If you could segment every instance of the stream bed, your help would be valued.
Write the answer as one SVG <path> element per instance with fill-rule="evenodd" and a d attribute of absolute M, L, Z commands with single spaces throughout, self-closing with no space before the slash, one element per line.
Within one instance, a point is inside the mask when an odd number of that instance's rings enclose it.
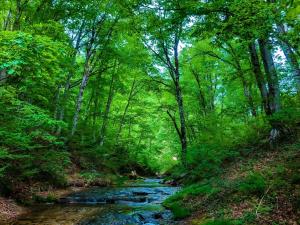
<path fill-rule="evenodd" d="M 58 203 L 52 204 L 40 204 L 34 207 L 31 213 L 24 216 L 15 221 L 12 225 L 125 225 L 144 224 L 148 225 L 169 224 L 176 224 L 172 219 L 172 213 L 162 206 L 162 202 L 168 197 L 178 191 L 178 187 L 172 187 L 161 184 L 161 179 L 150 179 L 131 181 L 127 186 L 117 187 L 110 187 L 106 188 L 98 187 L 90 188 L 81 192 L 74 193 L 60 199 Z"/>

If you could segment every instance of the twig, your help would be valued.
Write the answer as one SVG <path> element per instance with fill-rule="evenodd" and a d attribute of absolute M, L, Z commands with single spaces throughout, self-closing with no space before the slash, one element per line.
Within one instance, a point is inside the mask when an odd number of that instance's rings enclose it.
<path fill-rule="evenodd" d="M 271 189 L 272 185 L 270 185 L 260 200 L 255 212 L 257 218 L 258 215 L 258 211 L 260 207 L 260 205 L 261 205 L 264 198 L 269 191 Z"/>

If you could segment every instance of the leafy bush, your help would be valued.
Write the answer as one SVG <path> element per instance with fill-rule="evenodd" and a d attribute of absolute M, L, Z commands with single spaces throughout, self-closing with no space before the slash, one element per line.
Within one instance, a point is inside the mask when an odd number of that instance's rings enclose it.
<path fill-rule="evenodd" d="M 1 185 L 5 185 L 9 187 L 11 182 L 16 180 L 21 181 L 35 180 L 48 181 L 56 185 L 65 185 L 64 170 L 69 162 L 69 154 L 63 148 L 63 142 L 51 133 L 54 128 L 58 126 L 64 126 L 64 124 L 51 118 L 48 112 L 38 107 L 21 100 L 17 98 L 16 90 L 10 86 L 5 87 L 0 87 L 0 162 L 0 175 L 2 179 Z"/>
<path fill-rule="evenodd" d="M 190 168 L 190 171 L 187 182 L 190 183 L 200 181 L 206 178 L 209 178 L 218 174 L 222 171 L 222 164 L 227 160 L 231 160 L 239 156 L 239 151 L 234 151 L 223 146 L 203 145 L 201 146 L 196 146 L 189 148 L 188 153 L 188 164 Z"/>
<path fill-rule="evenodd" d="M 300 107 L 296 108 L 297 107 L 292 107 L 288 108 L 285 108 L 276 113 L 269 118 L 270 123 L 282 129 L 280 130 L 282 131 L 287 135 L 291 133 L 296 133 L 295 130 L 299 129 L 300 125 Z"/>

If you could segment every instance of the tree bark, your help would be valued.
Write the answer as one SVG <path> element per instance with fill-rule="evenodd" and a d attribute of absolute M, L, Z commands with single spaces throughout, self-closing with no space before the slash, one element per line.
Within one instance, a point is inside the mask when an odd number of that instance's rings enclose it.
<path fill-rule="evenodd" d="M 196 81 L 198 89 L 198 100 L 200 108 L 200 111 L 202 107 L 203 111 L 204 117 L 207 113 L 207 105 L 204 93 L 203 92 L 201 89 L 201 84 L 200 80 L 199 75 L 194 69 L 191 69 L 191 71 Z"/>
<path fill-rule="evenodd" d="M 24 2 L 21 1 L 23 0 L 17 0 L 16 3 L 16 12 L 15 19 L 13 25 L 13 30 L 20 30 L 21 26 L 21 20 L 24 9 L 27 5 L 29 1 L 30 0 L 24 0 Z"/>
<path fill-rule="evenodd" d="M 230 48 L 232 52 L 233 57 L 236 65 L 236 69 L 239 77 L 242 83 L 244 91 L 244 96 L 245 96 L 248 103 L 249 108 L 253 117 L 256 117 L 257 115 L 256 109 L 255 106 L 253 99 L 252 91 L 251 89 L 251 85 L 247 81 L 244 75 L 241 64 L 239 59 L 236 55 L 232 46 L 229 43 Z"/>
<path fill-rule="evenodd" d="M 184 165 L 187 166 L 186 156 L 187 154 L 187 138 L 185 121 L 184 108 L 182 95 L 182 91 L 179 82 L 179 78 L 178 76 L 178 80 L 175 84 L 176 94 L 176 98 L 178 106 L 179 111 L 180 123 L 180 128 L 181 134 L 180 138 L 182 151 L 182 160 Z"/>
<path fill-rule="evenodd" d="M 262 100 L 264 110 L 265 110 L 266 115 L 271 115 L 272 113 L 270 109 L 268 97 L 268 91 L 266 87 L 266 84 L 262 71 L 261 71 L 259 59 L 256 48 L 255 41 L 253 41 L 253 42 L 249 44 L 249 48 L 250 56 L 253 72 L 255 76 L 258 88 L 259 88 Z"/>
<path fill-rule="evenodd" d="M 55 99 L 54 112 L 54 119 L 58 119 L 58 113 L 59 107 L 60 97 L 61 87 L 62 89 L 61 85 L 58 85 L 58 87 L 55 95 Z"/>
<path fill-rule="evenodd" d="M 270 47 L 268 43 L 268 40 L 263 39 L 259 39 L 259 44 L 262 58 L 266 75 L 267 77 L 269 93 L 269 103 L 272 114 L 279 111 L 280 109 L 280 94 L 279 83 L 277 74 L 272 55 Z"/>
<path fill-rule="evenodd" d="M 60 100 L 59 115 L 59 120 L 62 121 L 64 120 L 65 108 L 65 104 L 66 104 L 68 100 L 69 92 L 71 84 L 71 80 L 74 74 L 74 73 L 70 71 L 68 74 L 64 88 L 63 97 L 62 95 L 62 100 Z M 76 37 L 75 48 L 74 46 L 75 51 L 72 57 L 73 58 L 72 63 L 73 66 L 75 66 L 77 53 L 79 50 L 82 38 L 84 26 L 85 26 L 85 22 L 83 22 L 80 27 L 76 36 L 77 38 Z M 60 126 L 57 128 L 56 135 L 60 135 L 61 133 L 61 126 Z"/>
<path fill-rule="evenodd" d="M 8 27 L 11 22 L 12 12 L 11 7 L 10 9 L 5 20 L 4 19 L 3 28 L 4 31 L 8 29 Z"/>
<path fill-rule="evenodd" d="M 180 121 L 180 131 L 181 135 L 180 137 L 182 152 L 182 161 L 184 166 L 187 167 L 187 141 L 186 124 L 185 117 L 183 100 L 182 91 L 180 84 L 180 77 L 179 58 L 178 54 L 179 38 L 179 34 L 175 34 L 174 53 L 174 63 L 175 67 L 174 72 L 174 77 L 173 82 L 174 80 L 176 98 L 178 106 Z"/>
<path fill-rule="evenodd" d="M 251 87 L 246 80 L 244 76 L 244 75 L 241 70 L 239 72 L 238 70 L 239 76 L 240 78 L 243 86 L 244 92 L 244 96 L 246 97 L 250 111 L 251 111 L 251 115 L 254 117 L 258 116 L 257 115 L 256 109 L 254 103 L 252 94 Z"/>
<path fill-rule="evenodd" d="M 103 145 L 105 140 L 106 130 L 107 125 L 109 117 L 110 110 L 113 99 L 114 93 L 114 78 L 115 74 L 112 74 L 110 85 L 109 93 L 108 97 L 104 114 L 103 119 L 102 126 L 100 131 L 100 135 L 99 142 L 102 147 Z"/>
<path fill-rule="evenodd" d="M 0 71 L 0 85 L 6 83 L 8 77 L 7 70 L 8 69 L 3 69 L 1 70 Z"/>
<path fill-rule="evenodd" d="M 73 136 L 75 134 L 77 127 L 79 117 L 80 109 L 81 111 L 81 106 L 82 104 L 84 91 L 87 85 L 89 78 L 90 72 L 88 66 L 85 69 L 84 76 L 83 76 L 78 95 L 76 103 L 76 107 L 75 112 L 73 119 L 73 123 L 71 132 L 71 136 Z"/>
<path fill-rule="evenodd" d="M 121 118 L 120 124 L 117 134 L 116 139 L 116 143 L 120 142 L 119 141 L 120 136 L 122 131 L 123 126 L 125 122 L 125 118 L 127 114 L 130 104 L 132 100 L 132 99 L 136 93 L 135 91 L 136 85 L 136 79 L 135 77 L 131 86 L 130 92 L 128 98 L 127 103 L 124 110 L 123 114 Z"/>

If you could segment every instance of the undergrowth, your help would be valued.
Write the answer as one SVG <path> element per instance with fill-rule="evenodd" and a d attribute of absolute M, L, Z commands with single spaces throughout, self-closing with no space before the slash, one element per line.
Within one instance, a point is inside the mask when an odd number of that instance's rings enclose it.
<path fill-rule="evenodd" d="M 296 224 L 300 222 L 299 219 L 300 175 L 300 142 L 297 141 L 292 144 L 284 143 L 275 150 L 269 150 L 266 148 L 260 148 L 244 151 L 239 151 L 235 158 L 230 161 L 224 156 L 220 162 L 216 161 L 204 171 L 200 171 L 196 168 L 191 172 L 187 172 L 183 178 L 175 174 L 173 177 L 178 176 L 185 185 L 179 192 L 165 201 L 164 206 L 171 209 L 176 219 L 182 219 L 190 216 L 191 224 L 219 225 L 236 224 Z M 214 167 L 218 168 L 217 171 L 212 171 Z M 197 167 L 202 168 L 206 163 Z"/>

